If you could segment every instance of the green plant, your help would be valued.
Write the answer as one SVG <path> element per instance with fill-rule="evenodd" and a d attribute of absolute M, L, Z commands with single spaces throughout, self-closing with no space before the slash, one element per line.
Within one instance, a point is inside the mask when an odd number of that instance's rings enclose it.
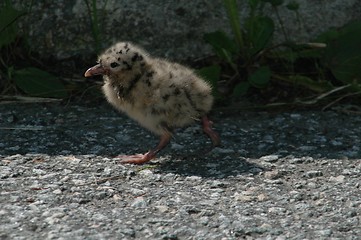
<path fill-rule="evenodd" d="M 228 65 L 222 67 L 230 70 L 233 72 L 226 84 L 229 89 L 233 89 L 232 96 L 237 97 L 246 93 L 251 86 L 259 88 L 265 87 L 269 82 L 271 75 L 270 67 L 262 65 L 262 55 L 261 51 L 268 47 L 271 41 L 274 31 L 274 23 L 272 19 L 263 15 L 263 9 L 265 4 L 270 1 L 264 0 L 248 0 L 249 9 L 250 9 L 247 17 L 244 22 L 243 26 L 241 26 L 239 13 L 236 0 L 223 0 L 233 34 L 234 38 L 229 37 L 226 33 L 219 31 L 205 34 L 204 40 L 212 46 L 217 56 Z M 271 1 L 272 6 L 276 7 L 283 1 Z M 241 81 L 239 79 L 244 75 L 248 76 L 245 80 Z M 216 65 L 208 69 L 216 68 Z"/>
<path fill-rule="evenodd" d="M 17 48 L 26 48 L 22 38 L 18 33 L 18 26 L 17 24 L 19 19 L 26 14 L 31 11 L 32 2 L 31 1 L 27 11 L 23 10 L 18 10 L 12 6 L 9 0 L 7 0 L 0 7 L 0 53 L 1 51 L 0 60 L 0 77 L 5 80 L 0 85 L 1 94 L 18 94 L 19 90 L 31 96 L 42 97 L 49 97 L 64 98 L 68 96 L 68 94 L 63 83 L 58 78 L 51 74 L 38 68 L 32 67 L 19 66 L 18 60 L 20 57 L 16 55 L 14 49 Z"/>
<path fill-rule="evenodd" d="M 353 21 L 338 29 L 334 28 L 320 35 L 317 40 L 327 43 L 327 46 L 321 59 L 322 64 L 331 71 L 334 77 L 341 82 L 345 84 L 350 84 L 354 90 L 359 91 L 361 90 L 361 73 L 360 69 L 361 65 L 361 21 Z"/>
<path fill-rule="evenodd" d="M 101 44 L 102 40 L 101 38 L 102 32 L 101 32 L 99 15 L 98 13 L 99 11 L 97 7 L 97 0 L 93 0 L 89 1 L 90 0 L 84 0 L 85 3 L 87 8 L 90 21 L 90 25 L 91 27 L 95 50 L 99 53 L 100 52 L 102 48 Z M 105 12 L 105 9 L 108 1 L 106 0 L 103 5 L 102 9 L 102 12 Z"/>
<path fill-rule="evenodd" d="M 1 35 L 0 42 L 0 48 L 1 48 L 11 43 L 16 40 L 18 29 L 16 24 L 14 24 L 17 20 L 26 14 L 26 12 L 22 10 L 22 11 L 16 9 L 11 6 L 9 0 L 8 0 L 4 6 L 0 9 L 0 37 Z"/>
<path fill-rule="evenodd" d="M 360 72 L 356 70 L 361 66 L 361 47 L 361 25 L 354 23 L 340 30 L 326 33 L 316 39 L 316 43 L 296 43 L 292 42 L 286 31 L 278 9 L 282 7 L 294 12 L 298 22 L 300 18 L 298 11 L 299 5 L 296 1 L 289 1 L 286 5 L 284 0 L 248 0 L 249 10 L 241 26 L 239 13 L 236 0 L 224 0 L 223 2 L 229 19 L 233 37 L 228 36 L 223 30 L 205 34 L 204 38 L 213 48 L 220 61 L 215 64 L 199 70 L 199 74 L 206 78 L 210 76 L 209 72 L 213 72 L 210 82 L 215 90 L 215 96 L 219 99 L 234 99 L 246 94 L 252 89 L 265 89 L 272 83 L 307 89 L 317 93 L 334 92 L 349 90 L 358 91 L 360 83 Z M 273 10 L 284 37 L 284 42 L 272 46 L 272 41 L 275 30 L 275 24 L 272 19 L 264 14 L 264 9 L 268 4 Z M 335 79 L 350 86 L 342 88 Z M 218 91 L 220 83 L 224 84 L 222 92 Z M 328 72 L 332 73 L 335 78 L 330 78 Z"/>
<path fill-rule="evenodd" d="M 361 20 L 356 20 L 350 22 L 339 28 L 332 28 L 326 31 L 315 38 L 315 42 L 319 43 L 311 43 L 307 45 L 317 45 L 312 49 L 305 49 L 300 46 L 292 45 L 289 50 L 277 53 L 276 58 L 285 60 L 288 64 L 298 65 L 306 60 L 312 61 L 315 64 L 306 72 L 300 73 L 299 71 L 287 76 L 276 76 L 276 79 L 281 79 L 290 83 L 295 82 L 312 90 L 319 93 L 331 92 L 333 93 L 337 92 L 342 96 L 350 95 L 361 94 L 361 74 L 359 70 L 361 65 Z M 321 41 L 323 44 L 322 49 L 317 47 Z M 337 99 L 341 96 L 335 96 Z"/>

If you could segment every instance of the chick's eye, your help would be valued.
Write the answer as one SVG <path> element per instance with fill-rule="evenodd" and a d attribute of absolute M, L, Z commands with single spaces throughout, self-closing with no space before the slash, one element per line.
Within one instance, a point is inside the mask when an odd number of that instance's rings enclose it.
<path fill-rule="evenodd" d="M 119 63 L 115 62 L 113 62 L 110 64 L 111 68 L 115 68 L 119 66 Z"/>

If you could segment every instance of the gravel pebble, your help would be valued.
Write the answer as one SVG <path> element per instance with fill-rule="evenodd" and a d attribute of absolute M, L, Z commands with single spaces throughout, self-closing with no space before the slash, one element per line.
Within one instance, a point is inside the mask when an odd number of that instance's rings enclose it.
<path fill-rule="evenodd" d="M 105 104 L 94 107 L 75 105 L 64 106 L 56 104 L 2 104 L 0 110 L 0 239 L 279 239 L 361 239 L 361 191 L 360 187 L 361 167 L 361 116 L 333 112 L 299 111 L 278 113 L 246 112 L 238 115 L 218 113 L 211 117 L 222 137 L 222 146 L 206 152 L 204 147 L 211 144 L 198 125 L 178 130 L 170 146 L 165 149 L 151 163 L 139 166 L 119 164 L 115 156 L 146 151 L 157 144 L 157 138 Z"/>

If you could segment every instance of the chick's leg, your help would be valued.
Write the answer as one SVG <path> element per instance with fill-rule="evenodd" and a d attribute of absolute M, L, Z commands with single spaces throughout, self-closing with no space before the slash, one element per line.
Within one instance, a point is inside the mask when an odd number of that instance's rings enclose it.
<path fill-rule="evenodd" d="M 147 162 L 154 158 L 155 158 L 156 154 L 164 148 L 170 141 L 172 135 L 169 133 L 165 133 L 161 136 L 160 141 L 156 147 L 148 152 L 144 154 L 129 155 L 123 155 L 116 157 L 121 159 L 120 163 L 140 164 L 146 163 Z"/>
<path fill-rule="evenodd" d="M 207 116 L 203 116 L 201 120 L 202 120 L 203 131 L 209 136 L 212 141 L 214 147 L 217 146 L 219 146 L 221 142 L 218 133 L 215 132 L 212 128 L 213 122 L 209 120 Z"/>

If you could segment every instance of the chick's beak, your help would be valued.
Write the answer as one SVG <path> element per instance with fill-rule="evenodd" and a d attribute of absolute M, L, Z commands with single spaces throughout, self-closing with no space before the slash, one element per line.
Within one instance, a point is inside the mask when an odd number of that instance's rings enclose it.
<path fill-rule="evenodd" d="M 104 75 L 106 72 L 105 68 L 102 65 L 98 64 L 90 68 L 85 72 L 84 76 L 86 77 L 90 77 L 96 75 Z"/>

